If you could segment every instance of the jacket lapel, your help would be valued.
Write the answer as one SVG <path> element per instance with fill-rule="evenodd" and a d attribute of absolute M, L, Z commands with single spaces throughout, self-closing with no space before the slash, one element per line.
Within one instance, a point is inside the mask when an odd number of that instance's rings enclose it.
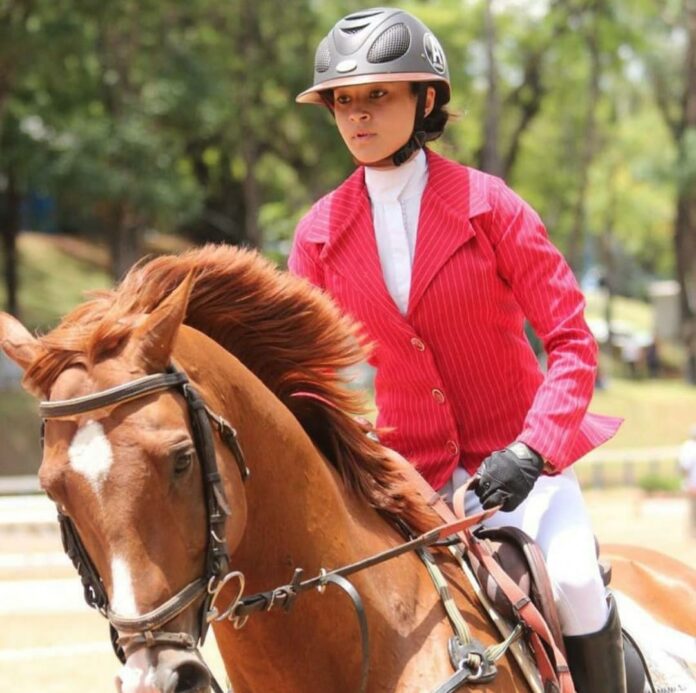
<path fill-rule="evenodd" d="M 408 315 L 412 314 L 433 279 L 453 254 L 476 233 L 469 219 L 490 209 L 485 192 L 485 178 L 479 173 L 443 158 L 427 149 L 428 163 L 428 182 L 422 199 L 408 307 Z M 472 181 L 472 176 L 477 174 L 482 178 Z"/>
<path fill-rule="evenodd" d="M 322 261 L 344 277 L 354 289 L 384 312 L 385 316 L 401 322 L 402 318 L 385 285 L 374 233 L 371 205 L 364 181 L 364 170 L 361 166 L 333 193 L 331 201 L 331 234 L 322 252 Z"/>

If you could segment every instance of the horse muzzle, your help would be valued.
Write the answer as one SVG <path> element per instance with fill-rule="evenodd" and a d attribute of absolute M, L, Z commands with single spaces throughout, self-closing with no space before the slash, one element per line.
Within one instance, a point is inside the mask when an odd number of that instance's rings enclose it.
<path fill-rule="evenodd" d="M 211 676 L 208 669 L 196 651 L 166 648 L 142 648 L 135 651 L 128 659 L 115 679 L 117 693 L 211 693 Z"/>

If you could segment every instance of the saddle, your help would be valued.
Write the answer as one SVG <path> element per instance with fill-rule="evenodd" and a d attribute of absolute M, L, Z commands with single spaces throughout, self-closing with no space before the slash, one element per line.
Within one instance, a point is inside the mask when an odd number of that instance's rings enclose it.
<path fill-rule="evenodd" d="M 562 634 L 551 585 L 543 555 L 535 541 L 520 529 L 510 526 L 493 529 L 478 528 L 474 533 L 475 538 L 486 543 L 492 556 L 508 575 L 533 602 L 546 622 L 557 646 L 564 651 Z M 488 579 L 488 572 L 480 563 L 476 568 L 475 573 L 481 585 L 498 612 L 512 622 L 516 619 L 510 600 L 495 581 Z"/>
<path fill-rule="evenodd" d="M 476 538 L 486 543 L 491 554 L 506 573 L 532 601 L 544 618 L 558 647 L 564 650 L 563 638 L 550 580 L 543 555 L 540 548 L 535 541 L 519 528 L 506 526 L 492 529 L 480 528 L 473 533 Z M 476 574 L 488 597 L 500 613 L 511 621 L 514 617 L 509 600 L 497 584 L 487 578 L 487 573 L 480 565 Z M 599 561 L 600 573 L 605 587 L 609 585 L 611 578 L 611 566 L 607 563 Z"/>

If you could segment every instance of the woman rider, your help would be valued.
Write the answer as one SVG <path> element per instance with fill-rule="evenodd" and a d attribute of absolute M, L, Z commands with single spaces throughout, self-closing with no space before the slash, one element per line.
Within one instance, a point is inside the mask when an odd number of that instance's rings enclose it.
<path fill-rule="evenodd" d="M 448 495 L 476 473 L 480 479 L 466 506 L 503 506 L 487 526 L 516 525 L 534 538 L 546 556 L 574 682 L 579 693 L 626 691 L 620 624 L 613 601 L 606 595 L 597 564 L 593 532 L 571 464 L 616 433 L 620 420 L 587 413 L 595 381 L 598 347 L 583 318 L 584 299 L 566 262 L 550 241 L 538 214 L 499 179 L 441 157 L 425 146 L 441 135 L 447 121 L 450 86 L 446 56 L 436 37 L 416 17 L 395 8 L 375 8 L 341 18 L 316 50 L 313 85 L 297 97 L 298 102 L 325 105 L 332 113 L 343 142 L 359 167 L 343 184 L 316 203 L 298 225 L 289 261 L 290 269 L 326 291 L 344 311 L 360 322 L 375 347 L 372 354 L 379 428 L 389 429 L 382 441 L 409 459 L 435 488 Z M 522 329 L 527 318 L 543 343 L 549 361 L 544 375 Z"/>

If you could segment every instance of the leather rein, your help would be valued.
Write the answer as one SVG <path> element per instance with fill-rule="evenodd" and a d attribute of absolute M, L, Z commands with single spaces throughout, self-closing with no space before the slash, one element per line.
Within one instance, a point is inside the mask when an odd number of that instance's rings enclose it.
<path fill-rule="evenodd" d="M 170 366 L 167 372 L 146 376 L 124 384 L 88 395 L 67 400 L 40 402 L 39 410 L 43 422 L 95 411 L 171 389 L 179 391 L 186 400 L 198 459 L 201 466 L 207 512 L 207 544 L 204 574 L 184 587 L 160 606 L 139 617 L 124 617 L 111 609 L 103 582 L 88 554 L 72 521 L 59 506 L 58 515 L 64 548 L 80 575 L 87 604 L 96 609 L 109 621 L 115 654 L 123 663 L 132 652 L 143 647 L 168 646 L 194 650 L 203 643 L 209 624 L 214 621 L 230 620 L 236 628 L 242 628 L 251 613 L 279 608 L 289 609 L 300 592 L 316 589 L 322 593 L 329 583 L 338 586 L 351 598 L 358 616 L 363 654 L 360 691 L 365 691 L 369 664 L 367 622 L 361 598 L 346 576 L 411 551 L 422 552 L 426 546 L 447 545 L 461 541 L 453 536 L 488 517 L 494 510 L 443 524 L 419 536 L 413 536 L 406 526 L 400 527 L 408 541 L 357 562 L 329 571 L 324 569 L 314 578 L 302 580 L 302 569 L 297 569 L 290 583 L 267 592 L 244 596 L 244 575 L 237 571 L 229 572 L 229 554 L 226 541 L 225 526 L 229 511 L 217 463 L 211 423 L 234 456 L 243 481 L 250 475 L 235 429 L 225 420 L 211 410 L 190 383 L 186 374 Z M 495 666 L 477 642 L 476 647 L 465 652 L 449 652 L 456 673 L 436 693 L 454 691 L 467 682 L 490 680 L 495 674 Z M 201 598 L 198 639 L 185 632 L 176 633 L 162 630 L 164 626 Z M 215 604 L 223 588 L 234 578 L 240 582 L 237 596 L 221 613 Z M 474 652 L 478 663 L 470 668 L 466 660 Z M 223 690 L 211 674 L 212 684 L 218 693 Z M 463 646 L 465 638 L 460 634 L 454 645 Z"/>

